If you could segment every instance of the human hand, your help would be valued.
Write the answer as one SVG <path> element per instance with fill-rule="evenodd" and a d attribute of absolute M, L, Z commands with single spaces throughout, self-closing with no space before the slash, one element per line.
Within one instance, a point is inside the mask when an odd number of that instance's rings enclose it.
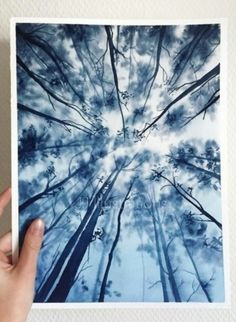
<path fill-rule="evenodd" d="M 23 245 L 19 259 L 16 265 L 12 264 L 11 257 L 7 255 L 11 252 L 11 234 L 10 232 L 0 238 L 0 322 L 25 322 L 33 300 L 34 292 L 35 277 L 37 265 L 37 258 L 42 242 L 44 230 L 44 222 L 40 219 L 36 219 L 30 226 L 25 236 Z M 9 188 L 0 194 L 0 217 L 11 198 L 11 189 Z"/>

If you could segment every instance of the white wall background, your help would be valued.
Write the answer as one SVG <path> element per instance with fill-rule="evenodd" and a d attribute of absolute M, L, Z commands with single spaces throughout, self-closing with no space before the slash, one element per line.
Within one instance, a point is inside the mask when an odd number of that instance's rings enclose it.
<path fill-rule="evenodd" d="M 231 293 L 231 307 L 226 309 L 164 309 L 118 309 L 80 310 L 33 310 L 28 318 L 30 322 L 38 321 L 42 322 L 46 321 L 71 322 L 75 321 L 82 322 L 116 322 L 120 321 L 155 322 L 188 322 L 236 322 L 236 285 L 235 281 L 236 273 L 236 244 L 236 176 L 235 172 L 236 166 L 236 0 L 123 0 L 0 0 L 0 191 L 10 184 L 10 98 L 9 19 L 13 17 L 63 17 L 109 19 L 177 19 L 228 18 L 228 75 L 227 79 L 228 85 L 228 103 L 227 110 L 228 116 L 227 131 L 228 153 L 227 159 L 228 175 L 228 203 L 227 208 L 229 225 L 230 243 Z M 10 208 L 0 224 L 0 235 L 10 229 Z"/>

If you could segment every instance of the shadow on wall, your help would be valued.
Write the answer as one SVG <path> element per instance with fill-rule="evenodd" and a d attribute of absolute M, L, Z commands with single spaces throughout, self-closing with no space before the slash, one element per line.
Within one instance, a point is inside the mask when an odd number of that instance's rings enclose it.
<path fill-rule="evenodd" d="M 10 185 L 11 163 L 10 146 L 11 148 L 10 137 L 10 44 L 7 42 L 0 42 L 0 191 L 4 190 L 4 189 Z M 10 211 L 10 207 L 8 207 L 3 217 L 0 222 L 0 235 L 1 235 L 10 229 L 11 224 Z"/>

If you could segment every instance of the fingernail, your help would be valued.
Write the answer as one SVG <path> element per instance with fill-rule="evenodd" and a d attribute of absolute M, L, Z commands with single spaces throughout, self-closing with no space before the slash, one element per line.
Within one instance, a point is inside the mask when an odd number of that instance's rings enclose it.
<path fill-rule="evenodd" d="M 43 220 L 39 218 L 40 219 L 37 219 L 31 224 L 30 229 L 31 233 L 35 236 L 41 237 L 42 235 L 43 237 L 44 229 L 44 224 Z"/>

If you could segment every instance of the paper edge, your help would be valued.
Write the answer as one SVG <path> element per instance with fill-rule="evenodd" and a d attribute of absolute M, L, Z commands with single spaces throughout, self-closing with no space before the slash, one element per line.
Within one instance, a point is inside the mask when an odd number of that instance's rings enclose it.
<path fill-rule="evenodd" d="M 96 303 L 33 303 L 32 309 L 69 309 L 76 308 L 85 309 L 92 308 L 96 309 L 101 308 L 173 308 L 199 308 L 210 309 L 231 308 L 231 299 L 229 253 L 229 230 L 227 194 L 227 180 L 228 176 L 227 171 L 227 112 L 221 112 L 227 109 L 227 32 L 228 18 L 192 19 L 159 19 L 155 20 L 143 19 L 96 19 L 74 18 L 53 18 L 31 17 L 12 17 L 10 20 L 10 49 L 11 71 L 11 150 L 12 156 L 11 160 L 12 188 L 12 245 L 13 263 L 16 263 L 19 255 L 19 236 L 18 229 L 19 225 L 18 198 L 18 175 L 17 126 L 17 108 L 16 67 L 16 38 L 15 27 L 17 23 L 77 24 L 100 25 L 104 24 L 115 25 L 123 24 L 130 25 L 171 25 L 220 24 L 221 28 L 221 43 L 220 62 L 221 66 L 220 75 L 220 87 L 221 91 L 220 110 L 221 119 L 223 120 L 220 132 L 221 144 L 220 142 L 222 187 L 221 197 L 223 236 L 224 281 L 225 295 L 225 302 L 203 303 L 194 302 L 188 303 L 184 302 L 180 303 L 170 302 L 172 303 L 156 302 L 140 302 L 132 303 L 133 302 Z"/>

